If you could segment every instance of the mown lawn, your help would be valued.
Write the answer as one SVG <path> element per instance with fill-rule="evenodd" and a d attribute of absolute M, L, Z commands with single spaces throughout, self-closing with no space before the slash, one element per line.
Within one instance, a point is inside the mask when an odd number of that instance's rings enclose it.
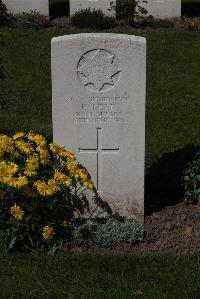
<path fill-rule="evenodd" d="M 97 299 L 107 298 L 114 299 L 131 299 L 135 298 L 152 299 L 196 299 L 200 297 L 200 256 L 148 256 L 144 257 L 130 256 L 119 256 L 108 254 L 66 254 L 60 257 L 36 257 L 25 255 L 6 256 L 0 255 L 0 279 L 1 299 L 20 299 L 25 298 L 60 299 L 64 298 L 73 299 L 88 299 L 92 298 Z"/>
<path fill-rule="evenodd" d="M 172 152 L 176 150 L 181 149 L 188 145 L 200 145 L 200 130 L 199 119 L 200 103 L 199 99 L 200 89 L 199 79 L 200 75 L 199 63 L 200 59 L 200 32 L 158 32 L 138 32 L 136 33 L 147 37 L 147 91 L 146 114 L 146 165 L 149 166 L 165 153 Z M 32 130 L 40 132 L 52 138 L 51 83 L 50 50 L 50 42 L 52 37 L 70 33 L 65 30 L 45 29 L 40 31 L 24 30 L 2 30 L 5 44 L 1 53 L 3 57 L 5 72 L 5 81 L 0 84 L 0 88 L 1 92 L 5 93 L 8 103 L 4 110 L 1 109 L 0 114 L 1 119 L 0 126 L 1 131 L 9 133 L 20 130 Z M 123 30 L 117 30 L 117 32 L 123 32 Z M 130 31 L 125 33 L 134 33 Z"/>

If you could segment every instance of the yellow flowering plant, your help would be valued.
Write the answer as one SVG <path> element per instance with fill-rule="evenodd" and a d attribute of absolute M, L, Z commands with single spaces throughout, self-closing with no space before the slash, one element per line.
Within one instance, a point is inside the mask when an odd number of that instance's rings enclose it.
<path fill-rule="evenodd" d="M 10 137 L 4 134 L 0 134 L 0 237 L 1 241 L 5 236 L 7 241 L 9 231 L 12 246 L 20 246 L 33 247 L 37 245 L 49 243 L 55 244 L 56 240 L 63 240 L 67 235 L 68 223 L 74 218 L 75 205 L 78 195 L 83 188 L 90 189 L 95 193 L 95 189 L 92 181 L 86 169 L 76 162 L 76 156 L 64 147 L 56 144 L 47 142 L 44 136 L 31 132 L 27 133 L 19 132 Z"/>

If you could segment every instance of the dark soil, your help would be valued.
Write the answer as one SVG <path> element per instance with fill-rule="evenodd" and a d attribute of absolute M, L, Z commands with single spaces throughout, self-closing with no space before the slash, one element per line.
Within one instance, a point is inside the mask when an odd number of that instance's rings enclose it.
<path fill-rule="evenodd" d="M 174 206 L 169 206 L 160 211 L 153 214 L 145 217 L 145 226 L 146 236 L 144 242 L 136 245 L 133 249 L 134 251 L 138 251 L 141 253 L 146 252 L 181 252 L 185 253 L 192 252 L 200 252 L 200 204 L 196 205 L 187 205 L 183 203 L 179 203 Z"/>
<path fill-rule="evenodd" d="M 195 253 L 200 252 L 200 204 L 194 205 L 187 205 L 183 203 L 179 203 L 175 205 L 163 208 L 161 211 L 155 212 L 145 217 L 145 235 L 144 241 L 132 246 L 118 246 L 110 248 L 106 248 L 90 247 L 90 248 L 74 246 L 72 244 L 66 247 L 66 250 L 82 252 L 83 251 L 121 253 L 119 254 L 128 253 L 140 254 L 153 253 Z"/>

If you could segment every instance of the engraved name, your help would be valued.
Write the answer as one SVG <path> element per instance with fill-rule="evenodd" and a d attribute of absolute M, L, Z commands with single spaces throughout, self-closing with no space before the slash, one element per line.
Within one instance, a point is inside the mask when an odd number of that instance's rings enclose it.
<path fill-rule="evenodd" d="M 67 105 L 71 105 L 75 104 L 74 108 L 74 112 L 72 114 L 72 119 L 75 124 L 89 124 L 93 123 L 116 124 L 125 124 L 126 106 L 127 101 L 128 103 L 128 97 L 124 96 L 89 96 L 88 98 L 80 97 L 74 98 L 76 97 L 71 97 L 66 99 Z"/>

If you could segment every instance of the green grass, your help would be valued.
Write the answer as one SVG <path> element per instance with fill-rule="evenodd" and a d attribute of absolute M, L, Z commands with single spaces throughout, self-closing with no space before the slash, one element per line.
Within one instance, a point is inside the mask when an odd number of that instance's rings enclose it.
<path fill-rule="evenodd" d="M 58 298 L 79 299 L 83 298 L 88 299 L 100 299 L 104 298 L 113 299 L 131 299 L 135 298 L 150 299 L 196 299 L 200 297 L 200 256 L 184 256 L 180 257 L 166 256 L 145 256 L 147 257 L 106 255 L 100 254 L 67 254 L 60 257 L 32 257 L 27 255 L 9 256 L 0 255 L 0 277 L 1 299 L 42 298 L 54 299 Z"/>
<path fill-rule="evenodd" d="M 200 103 L 199 99 L 200 89 L 199 81 L 200 41 L 200 32 L 150 32 L 148 33 L 139 33 L 147 38 L 147 93 L 146 116 L 146 164 L 149 166 L 165 153 L 172 152 L 176 150 L 184 148 L 188 144 L 196 145 L 200 144 L 200 132 L 199 119 Z M 0 111 L 1 122 L 0 125 L 0 130 L 6 132 L 12 132 L 20 130 L 31 130 L 38 131 L 52 137 L 51 96 L 50 48 L 51 37 L 70 33 L 63 30 L 46 29 L 37 31 L 25 30 L 3 30 L 5 46 L 2 51 L 6 77 L 5 82 L 0 84 L 0 90 L 7 94 L 8 105 L 5 109 Z"/>

